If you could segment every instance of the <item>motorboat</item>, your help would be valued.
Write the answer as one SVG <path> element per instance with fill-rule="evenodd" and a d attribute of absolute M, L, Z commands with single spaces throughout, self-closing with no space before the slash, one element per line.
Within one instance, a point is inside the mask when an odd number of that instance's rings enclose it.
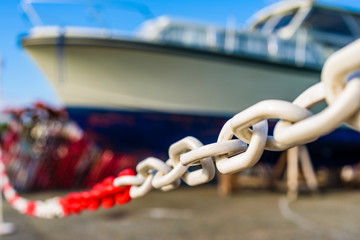
<path fill-rule="evenodd" d="M 322 66 L 330 54 L 360 37 L 360 12 L 324 5 L 311 1 L 281 1 L 258 12 L 253 16 L 248 28 L 244 29 L 226 28 L 178 20 L 163 16 L 148 20 L 142 24 L 137 32 L 130 35 L 122 35 L 119 31 L 110 29 L 57 26 L 34 26 L 22 40 L 22 45 L 38 65 L 59 95 L 70 115 L 93 139 L 103 146 L 118 151 L 151 153 L 157 156 L 166 154 L 168 145 L 188 135 L 195 136 L 205 143 L 215 142 L 222 126 L 229 117 L 264 99 L 279 99 L 291 101 L 307 88 L 319 81 Z M 360 141 L 359 137 L 351 135 L 351 130 L 344 129 L 332 139 L 345 132 L 352 142 Z"/>

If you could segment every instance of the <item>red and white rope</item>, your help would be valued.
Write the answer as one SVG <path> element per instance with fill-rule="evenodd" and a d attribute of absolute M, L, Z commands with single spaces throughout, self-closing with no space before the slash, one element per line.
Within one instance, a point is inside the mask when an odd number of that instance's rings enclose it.
<path fill-rule="evenodd" d="M 5 166 L 0 156 L 0 186 L 5 198 L 13 208 L 24 214 L 41 218 L 49 218 L 64 217 L 73 214 L 78 214 L 85 210 L 96 210 L 101 206 L 108 209 L 116 204 L 125 204 L 131 200 L 129 193 L 130 186 L 115 187 L 113 184 L 114 177 L 109 177 L 100 183 L 96 184 L 90 191 L 85 191 L 77 193 L 71 193 L 64 197 L 56 197 L 41 201 L 35 201 L 24 198 L 19 195 L 11 184 L 6 172 Z M 119 173 L 117 177 L 126 176 L 133 176 L 134 173 L 130 168 Z"/>

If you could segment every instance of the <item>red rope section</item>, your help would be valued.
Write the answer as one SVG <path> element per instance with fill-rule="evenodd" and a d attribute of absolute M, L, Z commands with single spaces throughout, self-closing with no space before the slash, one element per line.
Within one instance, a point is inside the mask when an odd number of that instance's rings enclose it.
<path fill-rule="evenodd" d="M 77 215 L 84 210 L 88 210 L 93 211 L 97 209 L 101 206 L 105 208 L 110 208 L 117 204 L 121 205 L 128 202 L 132 199 L 129 194 L 130 186 L 125 186 L 115 187 L 113 184 L 114 177 L 108 177 L 101 182 L 95 185 L 90 191 L 76 192 L 68 194 L 66 197 L 60 199 L 59 201 L 64 211 L 64 216 L 69 216 L 67 215 L 73 214 Z M 117 177 L 129 175 L 132 176 L 136 173 L 131 169 L 125 169 L 118 174 Z"/>
<path fill-rule="evenodd" d="M 80 192 L 73 192 L 62 198 L 55 198 L 42 201 L 34 201 L 23 198 L 19 195 L 11 184 L 6 173 L 5 167 L 0 156 L 0 188 L 9 204 L 14 208 L 24 214 L 37 217 L 44 218 L 64 217 L 71 215 L 76 215 L 85 210 L 95 211 L 101 206 L 105 208 L 111 208 L 116 204 L 120 205 L 129 202 L 131 199 L 129 192 L 131 186 L 122 186 L 116 187 L 113 185 L 114 177 L 108 177 L 101 182 L 96 184 L 91 190 Z M 118 174 L 117 177 L 126 176 L 134 176 L 135 172 L 131 169 L 125 169 Z"/>

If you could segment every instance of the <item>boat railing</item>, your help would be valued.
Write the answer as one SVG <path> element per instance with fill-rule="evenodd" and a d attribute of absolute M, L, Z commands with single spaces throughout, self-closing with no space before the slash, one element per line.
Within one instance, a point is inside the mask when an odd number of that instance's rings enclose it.
<path fill-rule="evenodd" d="M 283 39 L 274 34 L 264 34 L 257 31 L 251 31 L 245 30 L 239 31 L 229 30 L 205 26 L 172 23 L 170 22 L 159 31 L 158 34 L 151 33 L 151 38 L 147 38 L 147 35 L 142 33 L 141 36 L 144 39 L 167 44 L 193 48 L 197 49 L 214 51 L 232 55 L 246 56 L 256 58 L 267 59 L 273 61 L 283 62 L 299 66 L 303 66 L 307 65 L 320 68 L 331 53 L 333 53 L 336 49 L 324 46 L 311 40 L 306 31 L 299 31 L 293 38 L 287 39 Z"/>
<path fill-rule="evenodd" d="M 321 67 L 330 54 L 334 51 L 308 39 L 304 33 L 299 33 L 295 38 L 289 39 L 283 39 L 273 34 L 271 35 L 266 35 L 256 32 L 247 31 L 236 34 L 235 45 L 233 54 L 245 54 L 257 57 L 270 59 L 274 61 L 286 62 L 300 66 L 309 65 Z"/>
<path fill-rule="evenodd" d="M 67 26 L 63 27 L 59 26 L 36 26 L 30 30 L 28 35 L 34 37 L 47 37 L 62 36 L 60 35 L 67 36 L 76 37 L 99 38 L 107 38 L 105 39 L 114 38 L 126 38 L 130 39 L 134 38 L 134 34 L 132 31 L 128 31 L 116 30 L 104 28 L 83 27 Z"/>

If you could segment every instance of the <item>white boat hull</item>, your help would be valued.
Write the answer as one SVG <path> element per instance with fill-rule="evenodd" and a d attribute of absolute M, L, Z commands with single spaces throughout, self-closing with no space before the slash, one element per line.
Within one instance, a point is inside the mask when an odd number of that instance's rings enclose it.
<path fill-rule="evenodd" d="M 61 44 L 55 44 L 59 40 L 55 38 L 31 38 L 24 41 L 25 48 L 34 59 L 54 86 L 66 106 L 145 110 L 215 116 L 236 113 L 264 99 L 281 99 L 291 101 L 308 87 L 319 81 L 320 72 L 312 69 L 301 68 L 242 57 L 235 57 L 217 53 L 210 53 L 202 51 L 181 51 L 185 49 L 144 43 L 119 40 L 72 38 L 65 38 Z"/>

